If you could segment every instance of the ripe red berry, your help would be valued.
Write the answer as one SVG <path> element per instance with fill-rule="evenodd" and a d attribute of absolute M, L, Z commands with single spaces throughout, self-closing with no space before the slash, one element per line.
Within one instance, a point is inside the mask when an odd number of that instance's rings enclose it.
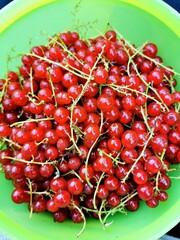
<path fill-rule="evenodd" d="M 71 196 L 69 192 L 65 190 L 61 190 L 61 191 L 54 194 L 54 200 L 55 206 L 56 204 L 58 208 L 63 208 L 67 207 L 70 203 L 71 199 Z"/>
<path fill-rule="evenodd" d="M 29 160 L 33 157 L 36 156 L 37 152 L 37 145 L 33 142 L 28 142 L 24 144 L 21 151 L 22 153 L 23 158 L 27 160 Z"/>
<path fill-rule="evenodd" d="M 123 146 L 128 148 L 132 148 L 136 147 L 136 146 L 138 142 L 138 136 L 136 132 L 132 130 L 128 130 L 124 132 L 122 136 L 122 144 Z"/>
<path fill-rule="evenodd" d="M 85 139 L 90 140 L 94 140 L 98 139 L 98 138 L 100 134 L 100 130 L 98 125 L 94 124 L 89 124 L 89 126 L 88 124 L 84 130 Z"/>
<path fill-rule="evenodd" d="M 143 48 L 143 53 L 149 57 L 154 58 L 155 58 L 158 50 L 156 45 L 153 43 L 147 43 Z"/>
<path fill-rule="evenodd" d="M 26 97 L 26 92 L 22 90 L 15 90 L 14 92 L 13 90 L 11 97 L 12 95 L 12 99 L 14 103 L 18 106 L 22 106 L 26 105 L 26 104 L 28 100 L 27 95 Z"/>
<path fill-rule="evenodd" d="M 55 121 L 59 123 L 60 124 L 62 124 L 68 121 L 69 119 L 69 110 L 65 109 L 67 108 L 61 107 L 59 108 L 57 108 L 54 112 L 54 117 Z"/>
<path fill-rule="evenodd" d="M 161 170 L 162 166 L 162 162 L 158 157 L 154 156 L 151 156 L 147 158 L 145 162 L 145 165 L 146 171 L 150 172 L 154 174 L 155 174 L 159 171 Z"/>
<path fill-rule="evenodd" d="M 154 192 L 153 188 L 149 182 L 147 182 L 143 184 L 139 184 L 137 187 L 138 196 L 143 200 L 147 201 L 151 199 L 153 197 L 154 193 Z"/>
<path fill-rule="evenodd" d="M 115 137 L 111 137 L 107 142 L 107 146 L 110 151 L 115 151 L 113 150 L 117 151 L 120 151 L 121 147 L 121 142 L 119 138 Z"/>
<path fill-rule="evenodd" d="M 107 198 L 109 194 L 109 191 L 104 185 L 100 185 L 98 189 L 98 190 L 97 194 L 98 198 L 102 199 L 106 199 Z"/>
<path fill-rule="evenodd" d="M 14 189 L 11 195 L 11 197 L 13 201 L 14 202 L 18 204 L 19 204 L 23 203 L 28 202 L 29 198 L 29 197 L 28 193 L 23 189 L 21 188 L 17 188 L 15 189 Z"/>
<path fill-rule="evenodd" d="M 69 192 L 73 195 L 78 195 L 82 193 L 84 185 L 83 187 L 83 185 L 82 181 L 81 181 L 77 178 L 74 178 L 70 179 L 67 183 L 67 188 Z"/>
<path fill-rule="evenodd" d="M 106 83 L 108 76 L 108 72 L 104 69 L 106 68 L 100 67 L 99 67 L 95 70 L 94 75 L 94 81 L 98 84 L 102 84 Z"/>
<path fill-rule="evenodd" d="M 112 161 L 110 157 L 104 155 L 99 157 L 98 157 L 95 162 L 97 166 L 98 171 L 105 172 L 109 172 L 107 171 L 111 170 L 112 166 Z"/>
<path fill-rule="evenodd" d="M 104 94 L 103 94 L 99 96 L 97 100 L 97 105 L 100 110 L 104 112 L 110 111 L 113 107 L 115 103 L 115 99 L 112 97 L 110 97 Z"/>
<path fill-rule="evenodd" d="M 4 123 L 0 123 L 0 137 L 6 137 L 10 135 L 11 134 L 11 130 L 7 123 L 3 122 Z"/>

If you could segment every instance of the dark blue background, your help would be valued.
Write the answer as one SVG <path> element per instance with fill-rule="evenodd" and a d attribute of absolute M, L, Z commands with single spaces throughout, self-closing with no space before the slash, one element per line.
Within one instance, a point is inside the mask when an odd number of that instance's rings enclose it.
<path fill-rule="evenodd" d="M 179 12 L 180 12 L 180 0 L 164 0 L 164 2 L 168 3 L 170 5 L 174 8 Z M 0 0 L 0 8 L 4 7 L 5 5 L 12 1 L 13 0 Z"/>
<path fill-rule="evenodd" d="M 180 13 L 180 0 L 164 0 L 164 2 L 165 2 L 175 9 Z M 170 231 L 169 230 L 168 234 L 173 236 L 176 237 L 180 238 L 180 233 L 179 228 L 180 230 L 180 224 L 177 225 L 177 226 Z M 0 9 L 2 8 L 9 3 L 13 1 L 11 0 L 0 0 Z"/>

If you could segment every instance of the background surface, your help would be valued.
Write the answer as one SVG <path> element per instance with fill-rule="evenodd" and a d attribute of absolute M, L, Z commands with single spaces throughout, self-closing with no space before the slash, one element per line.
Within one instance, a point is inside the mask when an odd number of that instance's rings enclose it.
<path fill-rule="evenodd" d="M 180 0 L 162 0 L 171 6 L 179 12 L 180 12 Z M 14 1 L 12 0 L 0 0 L 0 8 L 2 8 L 10 2 Z M 146 0 L 149 1 L 153 1 L 151 0 Z M 15 1 L 17 0 L 13 0 Z"/>

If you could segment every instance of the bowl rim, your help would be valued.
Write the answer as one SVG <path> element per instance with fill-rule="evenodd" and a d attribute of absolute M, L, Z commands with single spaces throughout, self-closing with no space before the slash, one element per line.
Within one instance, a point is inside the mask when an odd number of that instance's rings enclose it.
<path fill-rule="evenodd" d="M 170 28 L 174 33 L 180 37 L 180 14 L 168 4 L 161 0 L 145 1 L 147 0 L 119 0 L 119 2 L 129 3 L 127 4 L 133 5 L 146 11 L 151 14 L 157 18 Z M 2 32 L 9 26 L 24 15 L 33 10 L 46 4 L 54 2 L 58 2 L 60 0 L 38 0 L 34 1 L 30 0 L 22 1 L 24 0 L 17 0 L 11 2 L 2 9 L 0 11 L 0 21 L 1 19 L 0 28 L 0 33 Z M 8 10 L 9 14 L 6 13 Z"/>

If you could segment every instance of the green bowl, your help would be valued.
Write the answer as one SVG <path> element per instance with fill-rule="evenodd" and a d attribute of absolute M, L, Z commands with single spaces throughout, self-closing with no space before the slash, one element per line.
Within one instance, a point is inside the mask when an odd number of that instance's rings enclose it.
<path fill-rule="evenodd" d="M 127 39 L 138 46 L 147 41 L 153 42 L 157 44 L 159 48 L 159 53 L 164 59 L 164 64 L 173 66 L 177 72 L 180 72 L 180 18 L 178 13 L 159 0 L 81 0 L 79 8 L 76 0 L 16 0 L 0 11 L 0 77 L 3 78 L 7 70 L 7 58 L 29 50 L 32 45 L 45 43 L 48 36 L 65 30 L 75 25 L 82 24 L 81 33 L 85 36 L 90 37 L 98 34 L 95 28 L 102 32 L 106 31 L 107 27 L 108 22 L 123 35 Z M 157 239 L 164 234 L 178 223 L 180 219 L 180 181 L 173 179 L 171 189 L 169 189 L 169 199 L 154 209 L 149 208 L 142 202 L 140 208 L 136 213 L 129 212 L 127 216 L 122 214 L 117 214 L 110 219 L 114 222 L 104 231 L 99 221 L 92 219 L 88 220 L 85 232 L 79 238 L 82 240 L 91 240 L 95 238 L 106 240 L 113 240 L 117 239 L 126 240 L 150 240 Z M 28 240 L 36 239 L 40 240 L 69 239 L 76 239 L 75 235 L 81 230 L 82 224 L 75 224 L 70 221 L 61 224 L 53 222 L 51 215 L 47 213 L 34 214 L 30 220 L 26 204 L 18 205 L 12 203 L 11 199 L 12 185 L 10 181 L 5 180 L 3 174 L 0 174 L 0 238 L 5 236 L 9 239 Z M 16 57 L 11 59 L 8 65 L 8 69 L 15 70 L 20 62 L 20 58 Z M 180 91 L 180 82 L 178 86 Z"/>

